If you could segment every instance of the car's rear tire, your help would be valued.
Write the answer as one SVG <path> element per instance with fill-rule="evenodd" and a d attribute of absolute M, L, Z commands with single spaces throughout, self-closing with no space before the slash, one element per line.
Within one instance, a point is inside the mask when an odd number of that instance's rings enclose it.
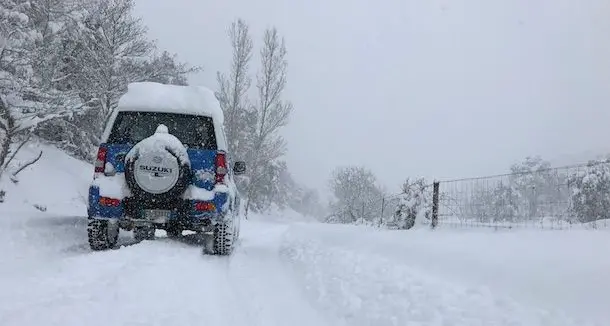
<path fill-rule="evenodd" d="M 214 253 L 217 255 L 230 255 L 234 249 L 235 237 L 235 231 L 232 220 L 228 220 L 219 223 L 215 225 L 214 234 Z"/>
<path fill-rule="evenodd" d="M 155 229 L 154 227 L 146 226 L 139 226 L 134 228 L 133 232 L 134 236 L 134 239 L 139 242 L 145 240 L 154 240 L 155 238 Z"/>
<path fill-rule="evenodd" d="M 88 241 L 91 249 L 97 251 L 103 250 L 110 249 L 114 247 L 118 241 L 119 229 L 118 224 L 116 225 L 109 223 L 105 220 L 96 220 L 94 219 L 89 221 L 87 230 L 88 234 Z"/>

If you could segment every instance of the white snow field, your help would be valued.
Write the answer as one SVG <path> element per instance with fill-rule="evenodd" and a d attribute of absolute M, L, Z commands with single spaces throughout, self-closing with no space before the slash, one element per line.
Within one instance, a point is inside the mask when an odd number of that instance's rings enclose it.
<path fill-rule="evenodd" d="M 461 325 L 466 326 L 511 325 L 610 325 L 610 303 L 610 231 L 538 231 L 444 230 L 384 231 L 358 226 L 327 225 L 300 218 L 294 213 L 255 216 L 242 222 L 241 242 L 231 257 L 204 256 L 187 236 L 184 241 L 169 241 L 160 230 L 156 240 L 134 244 L 129 233 L 122 233 L 121 248 L 102 252 L 90 252 L 86 239 L 85 198 L 93 171 L 92 166 L 70 158 L 51 147 L 37 145 L 45 149 L 41 162 L 21 172 L 17 186 L 6 179 L 0 186 L 7 191 L 6 201 L 0 207 L 0 326 L 76 325 L 224 325 Z M 24 160 L 37 154 L 36 148 L 26 148 L 19 157 Z M 34 208 L 34 204 L 47 207 L 44 212 Z"/>

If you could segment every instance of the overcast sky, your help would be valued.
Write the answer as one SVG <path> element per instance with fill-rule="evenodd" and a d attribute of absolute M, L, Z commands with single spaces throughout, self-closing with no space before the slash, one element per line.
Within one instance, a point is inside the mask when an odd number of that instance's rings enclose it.
<path fill-rule="evenodd" d="M 275 25 L 287 41 L 289 67 L 288 86 L 285 96 L 296 108 L 284 133 L 289 147 L 287 162 L 296 179 L 324 192 L 330 172 L 336 165 L 355 164 L 368 166 L 390 190 L 396 190 L 405 176 L 427 176 L 441 179 L 504 173 L 510 164 L 528 155 L 541 155 L 549 159 L 578 155 L 587 151 L 610 152 L 610 1 L 606 0 L 367 0 L 171 0 L 137 0 L 137 12 L 149 28 L 149 36 L 158 40 L 160 47 L 176 53 L 184 60 L 203 67 L 205 71 L 193 77 L 190 82 L 216 88 L 215 72 L 229 70 L 230 49 L 225 29 L 239 16 L 249 22 L 257 45 L 265 27 Z"/>

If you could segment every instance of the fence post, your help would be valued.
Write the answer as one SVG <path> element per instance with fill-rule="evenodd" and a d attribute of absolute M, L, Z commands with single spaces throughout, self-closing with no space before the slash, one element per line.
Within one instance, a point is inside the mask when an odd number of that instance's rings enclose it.
<path fill-rule="evenodd" d="M 438 219 L 439 199 L 439 190 L 440 182 L 436 181 L 433 184 L 433 188 L 432 209 L 432 216 L 431 227 L 435 229 L 438 224 Z"/>

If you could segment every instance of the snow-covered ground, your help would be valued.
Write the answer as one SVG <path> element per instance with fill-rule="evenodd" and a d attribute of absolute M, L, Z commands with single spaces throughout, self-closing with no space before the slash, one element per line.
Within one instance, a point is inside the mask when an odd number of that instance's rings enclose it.
<path fill-rule="evenodd" d="M 416 321 L 424 325 L 587 325 L 586 319 L 599 321 L 600 325 L 610 323 L 610 282 L 608 275 L 610 264 L 607 254 L 610 243 L 610 233 L 590 231 L 556 232 L 527 231 L 496 233 L 483 230 L 419 230 L 411 232 L 365 230 L 361 227 L 341 226 L 301 225 L 290 230 L 285 236 L 283 253 L 293 262 L 295 272 L 308 282 L 310 297 L 327 311 L 353 318 L 353 322 L 375 319 L 375 324 L 390 325 L 393 319 L 402 324 Z M 337 310 L 336 302 L 343 302 L 342 310 Z"/>
<path fill-rule="evenodd" d="M 47 146 L 39 164 L 22 172 L 17 185 L 4 181 L 0 186 L 7 191 L 6 201 L 0 207 L 0 325 L 115 325 L 512 325 L 610 325 L 610 260 L 607 253 L 610 246 L 610 232 L 589 230 L 560 231 L 461 229 L 398 231 L 383 231 L 361 226 L 326 225 L 307 220 L 294 213 L 275 213 L 270 216 L 253 215 L 242 223 L 242 241 L 231 257 L 204 256 L 188 237 L 183 241 L 169 241 L 160 230 L 158 240 L 133 244 L 129 233 L 122 234 L 121 249 L 91 253 L 86 242 L 85 199 L 93 168 Z M 29 148 L 20 155 L 22 159 L 37 155 L 36 148 Z M 45 212 L 35 209 L 34 204 L 47 207 Z"/>

